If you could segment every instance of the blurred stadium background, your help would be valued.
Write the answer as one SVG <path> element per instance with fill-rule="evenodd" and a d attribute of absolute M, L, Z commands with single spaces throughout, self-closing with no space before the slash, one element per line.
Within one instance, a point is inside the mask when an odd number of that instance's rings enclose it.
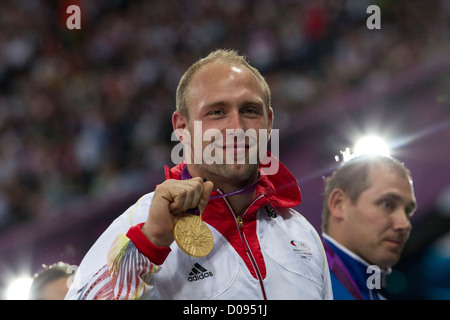
<path fill-rule="evenodd" d="M 388 278 L 385 296 L 390 299 L 450 299 L 450 48 L 449 44 L 450 2 L 445 0 L 390 1 L 348 0 L 197 0 L 187 1 L 165 0 L 144 1 L 110 0 L 83 1 L 47 0 L 2 0 L 0 6 L 0 298 L 4 299 L 7 285 L 15 277 L 34 274 L 43 265 L 61 261 L 78 265 L 88 249 L 107 226 L 143 194 L 152 190 L 163 177 L 163 164 L 171 165 L 170 156 L 171 115 L 174 110 L 175 89 L 180 76 L 191 63 L 215 48 L 231 48 L 247 55 L 251 63 L 262 71 L 272 89 L 276 128 L 280 129 L 280 158 L 298 179 L 304 201 L 297 209 L 320 231 L 323 180 L 336 166 L 335 155 L 364 135 L 375 134 L 387 139 L 393 154 L 412 170 L 419 207 L 412 220 L 413 230 L 401 261 Z M 65 9 L 71 4 L 79 5 L 82 15 L 81 30 L 67 30 Z M 368 30 L 366 8 L 373 3 L 381 8 L 381 30 Z"/>

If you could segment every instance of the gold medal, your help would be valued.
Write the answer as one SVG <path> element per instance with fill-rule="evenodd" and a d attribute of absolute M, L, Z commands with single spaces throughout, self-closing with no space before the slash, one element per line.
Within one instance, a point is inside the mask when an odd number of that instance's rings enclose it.
<path fill-rule="evenodd" d="M 177 221 L 173 231 L 176 243 L 182 251 L 190 256 L 197 257 L 204 257 L 212 251 L 214 244 L 213 236 L 207 225 L 202 221 L 201 216 L 188 214 Z"/>
<path fill-rule="evenodd" d="M 203 257 L 207 255 L 212 251 L 214 244 L 214 238 L 209 228 L 202 220 L 198 208 L 193 209 L 189 209 L 186 211 L 186 215 L 179 219 L 175 225 L 173 232 L 175 240 L 180 249 L 189 256 L 198 257 Z M 223 193 L 211 196 L 209 200 L 252 192 L 256 189 L 259 180 L 258 176 L 258 180 L 251 184 L 243 188 L 227 193 Z M 182 180 L 190 179 L 191 177 L 186 165 L 182 170 L 179 178 Z M 205 182 L 207 178 L 203 178 L 203 182 Z"/>

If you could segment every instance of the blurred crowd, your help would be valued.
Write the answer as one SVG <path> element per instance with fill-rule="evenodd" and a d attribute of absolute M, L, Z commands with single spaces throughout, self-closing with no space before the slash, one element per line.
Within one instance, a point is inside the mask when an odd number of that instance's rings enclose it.
<path fill-rule="evenodd" d="M 0 6 L 0 232 L 20 222 L 46 215 L 56 214 L 71 202 L 86 198 L 114 197 L 139 186 L 149 171 L 170 163 L 171 115 L 175 108 L 175 91 L 180 76 L 191 63 L 215 48 L 231 48 L 247 55 L 251 63 L 263 72 L 272 90 L 276 119 L 279 125 L 292 120 L 288 117 L 293 111 L 310 106 L 321 97 L 345 90 L 367 79 L 382 79 L 407 68 L 442 48 L 447 41 L 450 6 L 446 0 L 409 1 L 323 0 L 306 1 L 290 0 L 203 0 L 184 1 L 170 0 L 95 0 L 2 0 Z M 381 30 L 368 30 L 366 23 L 369 14 L 365 11 L 370 4 L 380 5 L 382 15 Z M 81 30 L 69 30 L 66 26 L 68 4 L 77 4 L 81 9 Z"/>

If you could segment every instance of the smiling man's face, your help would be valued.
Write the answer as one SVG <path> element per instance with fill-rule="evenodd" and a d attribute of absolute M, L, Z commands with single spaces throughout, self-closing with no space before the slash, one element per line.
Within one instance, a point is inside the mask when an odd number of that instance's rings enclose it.
<path fill-rule="evenodd" d="M 260 129 L 265 129 L 270 134 L 273 117 L 272 110 L 265 105 L 264 99 L 263 86 L 251 71 L 244 66 L 236 66 L 213 62 L 204 66 L 195 73 L 189 86 L 189 120 L 181 116 L 177 117 L 178 121 L 185 121 L 185 127 L 189 132 L 191 137 L 195 137 L 194 128 L 194 121 L 201 121 L 202 127 L 202 138 L 205 130 L 214 129 L 220 131 L 224 140 L 214 142 L 216 147 L 220 147 L 223 153 L 223 164 L 207 164 L 203 163 L 195 166 L 193 170 L 200 175 L 215 180 L 226 180 L 232 183 L 245 185 L 248 181 L 257 178 L 259 163 L 248 163 L 249 152 L 257 152 L 258 141 L 252 141 L 248 139 L 236 142 L 227 141 L 227 129 L 245 131 L 252 129 L 258 134 Z M 242 163 L 236 161 L 232 164 L 226 163 L 227 153 L 233 153 L 235 160 L 238 155 L 245 153 L 246 161 Z M 209 145 L 212 141 L 202 141 L 202 151 Z M 173 125 L 180 127 L 180 123 Z"/>

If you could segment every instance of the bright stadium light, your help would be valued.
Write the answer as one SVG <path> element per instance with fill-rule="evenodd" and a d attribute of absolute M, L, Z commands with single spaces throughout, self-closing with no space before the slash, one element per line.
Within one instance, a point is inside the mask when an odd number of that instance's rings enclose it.
<path fill-rule="evenodd" d="M 388 144 L 381 138 L 377 136 L 372 135 L 366 136 L 357 141 L 352 150 L 348 146 L 344 150 L 340 150 L 340 155 L 335 155 L 335 161 L 337 162 L 341 161 L 346 162 L 350 160 L 355 157 L 363 155 L 379 155 L 390 156 L 390 148 Z"/>
<path fill-rule="evenodd" d="M 374 155 L 381 155 L 390 156 L 390 149 L 388 144 L 384 140 L 377 136 L 367 136 L 362 138 L 355 144 L 354 149 L 354 155 L 356 156 L 369 154 Z"/>
<path fill-rule="evenodd" d="M 22 278 L 18 278 L 11 282 L 7 289 L 6 298 L 8 300 L 28 300 L 29 291 L 31 287 L 33 279 L 29 277 L 20 277 Z"/>

